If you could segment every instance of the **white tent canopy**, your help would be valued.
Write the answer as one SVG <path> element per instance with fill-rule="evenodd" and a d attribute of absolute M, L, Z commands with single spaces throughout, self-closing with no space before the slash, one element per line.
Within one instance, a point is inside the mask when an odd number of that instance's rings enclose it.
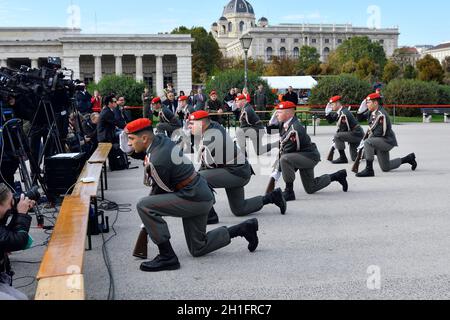
<path fill-rule="evenodd" d="M 318 83 L 313 77 L 309 76 L 293 76 L 291 77 L 287 76 L 282 77 L 262 77 L 262 79 L 266 80 L 271 88 L 280 90 L 287 89 L 291 86 L 296 90 L 305 89 L 311 89 L 317 85 Z"/>

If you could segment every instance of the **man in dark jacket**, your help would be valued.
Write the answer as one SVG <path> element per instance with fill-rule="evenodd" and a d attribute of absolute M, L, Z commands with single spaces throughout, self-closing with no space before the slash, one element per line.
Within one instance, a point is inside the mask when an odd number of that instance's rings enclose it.
<path fill-rule="evenodd" d="M 254 102 L 256 111 L 265 112 L 267 109 L 268 100 L 267 99 L 267 95 L 262 84 L 260 84 L 257 91 L 255 92 L 254 97 Z M 260 114 L 260 118 L 261 117 L 263 121 L 268 118 L 266 114 Z"/>
<path fill-rule="evenodd" d="M 17 207 L 13 208 L 13 196 L 9 188 L 5 184 L 0 184 L 0 300 L 29 300 L 24 294 L 12 287 L 12 278 L 14 274 L 8 257 L 8 253 L 24 250 L 31 246 L 31 239 L 29 236 L 29 232 L 32 219 L 28 214 L 29 210 L 34 207 L 35 203 L 22 195 Z M 7 225 L 8 216 L 12 213 L 14 213 L 10 222 Z"/>
<path fill-rule="evenodd" d="M 78 92 L 77 91 L 76 98 L 78 109 L 81 114 L 85 115 L 86 114 L 92 113 L 92 103 L 91 101 L 92 97 L 86 89 L 85 85 L 84 84 L 80 84 L 84 89 Z"/>
<path fill-rule="evenodd" d="M 295 104 L 296 105 L 298 105 L 299 101 L 298 94 L 293 91 L 293 87 L 291 85 L 288 89 L 288 92 L 284 95 L 283 100 L 286 102 L 291 102 Z"/>
<path fill-rule="evenodd" d="M 175 94 L 171 92 L 169 92 L 167 96 L 167 98 L 163 103 L 163 105 L 167 107 L 173 114 L 176 114 L 176 112 L 178 108 L 178 102 L 175 98 Z"/>
<path fill-rule="evenodd" d="M 119 141 L 116 138 L 116 130 L 117 124 L 115 119 L 115 115 L 114 111 L 117 106 L 117 101 L 116 97 L 111 95 L 105 98 L 105 103 L 106 107 L 102 111 L 100 115 L 100 119 L 97 128 L 97 134 L 98 142 L 103 143 L 115 143 Z"/>

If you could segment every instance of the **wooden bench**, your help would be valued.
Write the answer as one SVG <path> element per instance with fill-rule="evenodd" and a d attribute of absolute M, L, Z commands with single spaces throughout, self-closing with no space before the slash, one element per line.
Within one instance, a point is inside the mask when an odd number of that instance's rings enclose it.
<path fill-rule="evenodd" d="M 89 164 L 102 164 L 103 166 L 103 172 L 101 176 L 101 188 L 102 200 L 104 200 L 104 190 L 108 190 L 107 169 L 106 163 L 109 154 L 112 149 L 112 144 L 110 143 L 100 143 L 94 153 L 88 161 Z"/>
<path fill-rule="evenodd" d="M 35 300 L 40 301 L 80 301 L 85 300 L 84 279 L 83 275 L 79 274 L 72 275 L 66 276 L 47 278 L 43 279 L 39 281 L 36 294 L 35 296 Z"/>
<path fill-rule="evenodd" d="M 444 115 L 444 123 L 449 123 L 450 109 L 450 108 L 422 108 L 421 111 L 423 115 L 423 122 L 426 123 L 430 123 L 432 118 L 432 115 Z"/>
<path fill-rule="evenodd" d="M 92 248 L 91 240 L 88 231 L 89 227 L 91 203 L 94 199 L 96 214 L 98 214 L 97 203 L 97 194 L 104 164 L 112 146 L 105 144 L 98 148 L 91 159 L 93 163 L 87 162 L 78 179 L 77 183 L 71 196 L 66 196 L 63 202 L 47 249 L 45 253 L 37 275 L 38 285 L 35 300 L 85 300 L 83 270 L 87 234 L 89 241 L 89 247 Z M 93 177 L 95 182 L 87 184 L 81 182 L 82 178 Z"/>
<path fill-rule="evenodd" d="M 88 221 L 90 206 L 90 197 L 68 196 L 63 203 L 50 241 L 47 249 L 44 255 L 37 277 L 38 280 L 54 277 L 66 276 L 74 274 L 82 274 L 84 254 L 86 243 L 86 237 L 88 226 Z"/>

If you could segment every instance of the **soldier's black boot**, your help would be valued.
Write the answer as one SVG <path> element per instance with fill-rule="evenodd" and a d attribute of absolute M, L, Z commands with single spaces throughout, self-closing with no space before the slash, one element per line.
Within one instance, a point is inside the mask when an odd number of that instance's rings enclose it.
<path fill-rule="evenodd" d="M 210 211 L 208 216 L 208 220 L 207 224 L 210 225 L 218 224 L 219 222 L 219 218 L 213 206 Z"/>
<path fill-rule="evenodd" d="M 330 177 L 332 182 L 338 182 L 342 185 L 344 193 L 348 191 L 347 172 L 346 170 L 342 170 L 330 175 Z"/>
<path fill-rule="evenodd" d="M 166 241 L 168 242 L 158 245 L 160 253 L 153 261 L 142 263 L 140 267 L 141 271 L 148 272 L 156 272 L 165 271 L 176 270 L 180 269 L 180 264 L 178 259 L 171 245 L 170 241 Z"/>
<path fill-rule="evenodd" d="M 249 242 L 248 247 L 248 251 L 252 252 L 256 251 L 257 247 L 258 247 L 259 241 L 257 233 L 259 229 L 258 219 L 252 219 L 238 225 L 228 228 L 229 233 L 231 239 L 238 237 L 243 237 Z"/>
<path fill-rule="evenodd" d="M 349 162 L 345 152 L 345 150 L 339 150 L 340 157 L 334 161 L 331 162 L 334 164 L 348 164 L 348 162 Z"/>
<path fill-rule="evenodd" d="M 263 204 L 265 205 L 270 204 L 274 204 L 279 207 L 282 215 L 285 215 L 287 208 L 286 200 L 283 196 L 282 189 L 278 188 L 271 193 L 264 196 L 263 199 Z"/>
<path fill-rule="evenodd" d="M 294 190 L 294 183 L 286 183 L 286 188 L 284 192 L 283 193 L 283 197 L 285 198 L 286 202 L 295 201 L 296 199 L 295 193 Z"/>
<path fill-rule="evenodd" d="M 412 166 L 412 170 L 414 171 L 416 170 L 418 165 L 416 161 L 416 155 L 413 153 L 402 159 L 402 164 L 410 164 Z"/>
<path fill-rule="evenodd" d="M 367 166 L 365 170 L 357 174 L 356 173 L 356 177 L 364 178 L 365 177 L 374 177 L 375 175 L 375 173 L 373 169 L 373 161 L 367 161 Z"/>

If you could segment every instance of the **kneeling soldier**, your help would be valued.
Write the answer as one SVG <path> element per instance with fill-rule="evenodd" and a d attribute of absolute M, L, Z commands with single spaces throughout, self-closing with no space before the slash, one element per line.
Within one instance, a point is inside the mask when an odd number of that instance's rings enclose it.
<path fill-rule="evenodd" d="M 281 171 L 283 178 L 286 183 L 286 188 L 284 195 L 286 201 L 292 201 L 296 200 L 294 189 L 294 184 L 296 171 L 299 170 L 302 181 L 305 191 L 309 194 L 313 194 L 322 189 L 328 186 L 333 182 L 339 182 L 343 187 L 344 192 L 348 192 L 347 174 L 346 169 L 333 174 L 315 178 L 314 169 L 321 160 L 319 152 L 316 145 L 312 143 L 310 138 L 307 134 L 305 128 L 296 116 L 296 105 L 291 102 L 281 102 L 276 108 L 277 112 L 276 117 L 278 121 L 278 126 L 272 122 L 271 129 L 278 129 L 280 133 L 280 148 L 279 171 Z"/>
<path fill-rule="evenodd" d="M 357 157 L 357 149 L 364 137 L 364 131 L 355 117 L 348 108 L 346 108 L 342 105 L 340 96 L 336 96 L 331 98 L 329 102 L 331 106 L 333 113 L 330 113 L 327 117 L 330 123 L 337 122 L 338 131 L 334 137 L 334 144 L 340 155 L 340 157 L 336 160 L 332 161 L 333 164 L 347 164 L 348 160 L 345 151 L 345 142 L 349 143 L 352 162 L 355 161 Z M 330 161 L 333 160 L 331 156 Z"/>
<path fill-rule="evenodd" d="M 200 175 L 205 178 L 209 185 L 215 189 L 226 189 L 229 203 L 233 214 L 239 217 L 245 216 L 259 211 L 265 206 L 269 204 L 276 204 L 280 209 L 283 216 L 286 211 L 286 202 L 282 194 L 282 190 L 278 189 L 269 194 L 246 200 L 244 187 L 249 183 L 252 175 L 254 174 L 251 166 L 243 153 L 236 145 L 223 126 L 211 120 L 207 111 L 199 111 L 194 113 L 190 117 L 190 128 L 192 133 L 200 142 L 199 159 L 201 163 L 201 167 L 199 171 Z M 218 217 L 213 209 L 209 216 L 208 222 L 211 224 L 218 223 Z"/>
<path fill-rule="evenodd" d="M 265 127 L 263 123 L 260 118 L 255 111 L 252 105 L 248 103 L 245 95 L 239 95 L 236 99 L 236 105 L 240 111 L 240 128 L 238 128 L 236 132 L 236 136 L 240 149 L 244 152 L 246 152 L 246 141 L 248 137 L 251 140 L 254 148 L 258 156 L 264 155 L 277 147 L 278 143 L 263 145 L 263 139 L 265 135 Z"/>
<path fill-rule="evenodd" d="M 355 176 L 360 177 L 374 177 L 373 161 L 376 153 L 381 168 L 383 172 L 388 172 L 397 169 L 403 164 L 409 164 L 412 166 L 412 170 L 415 171 L 417 167 L 416 157 L 414 153 L 411 154 L 401 159 L 390 160 L 390 155 L 389 153 L 393 148 L 398 146 L 396 136 L 393 130 L 389 115 L 382 105 L 382 98 L 379 93 L 375 93 L 368 96 L 366 100 L 367 107 L 369 112 L 366 113 L 369 120 L 369 126 L 368 139 L 365 140 L 364 145 L 364 152 L 367 163 L 366 169 Z"/>
<path fill-rule="evenodd" d="M 159 247 L 159 254 L 154 260 L 141 264 L 141 271 L 154 272 L 180 269 L 180 264 L 170 242 L 170 233 L 166 221 L 162 218 L 166 216 L 183 218 L 185 236 L 190 253 L 195 257 L 199 257 L 229 245 L 232 238 L 243 237 L 249 242 L 248 248 L 251 252 L 255 251 L 258 245 L 258 221 L 254 219 L 229 228 L 221 227 L 206 234 L 207 220 L 208 214 L 215 201 L 213 193 L 204 178 L 200 176 L 178 146 L 168 138 L 162 135 L 154 135 L 151 121 L 147 119 L 139 119 L 127 125 L 128 145 L 136 155 L 141 156 L 145 154 L 145 183 L 152 188 L 151 195 L 140 200 L 137 206 L 138 213 L 151 239 Z"/>
<path fill-rule="evenodd" d="M 154 111 L 155 116 L 159 117 L 159 123 L 156 128 L 157 129 L 157 133 L 162 134 L 166 134 L 171 139 L 174 132 L 182 128 L 182 123 L 180 119 L 166 106 L 161 104 L 161 100 L 158 96 L 152 100 L 152 107 Z"/>

